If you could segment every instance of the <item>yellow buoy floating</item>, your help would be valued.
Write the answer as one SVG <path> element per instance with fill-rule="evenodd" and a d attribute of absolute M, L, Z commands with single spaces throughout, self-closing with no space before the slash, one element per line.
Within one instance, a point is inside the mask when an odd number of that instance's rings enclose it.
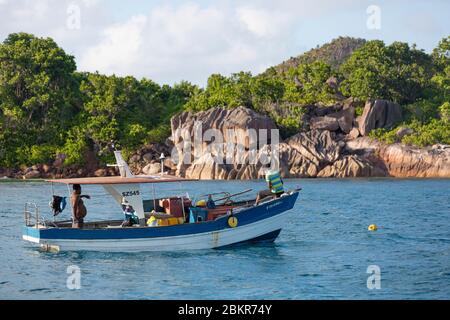
<path fill-rule="evenodd" d="M 376 231 L 378 229 L 377 225 L 373 224 L 372 224 L 368 226 L 368 230 L 371 231 Z"/>

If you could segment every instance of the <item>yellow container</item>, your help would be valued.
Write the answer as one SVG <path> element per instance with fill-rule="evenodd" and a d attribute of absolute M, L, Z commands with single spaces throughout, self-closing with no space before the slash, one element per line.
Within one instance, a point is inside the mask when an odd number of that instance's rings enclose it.
<path fill-rule="evenodd" d="M 171 218 L 167 219 L 168 221 L 168 225 L 175 225 L 184 223 L 184 218 L 180 217 L 181 218 Z"/>
<path fill-rule="evenodd" d="M 158 226 L 168 226 L 169 224 L 168 220 L 170 219 L 157 219 L 158 221 Z"/>
<path fill-rule="evenodd" d="M 147 220 L 147 225 L 150 226 L 168 226 L 172 225 L 183 224 L 184 223 L 184 219 L 183 217 L 179 217 L 179 218 L 174 217 L 163 219 L 158 219 L 153 216 Z"/>
<path fill-rule="evenodd" d="M 178 224 L 178 219 L 176 218 L 168 218 L 167 220 L 166 218 L 168 225 L 173 225 Z"/>

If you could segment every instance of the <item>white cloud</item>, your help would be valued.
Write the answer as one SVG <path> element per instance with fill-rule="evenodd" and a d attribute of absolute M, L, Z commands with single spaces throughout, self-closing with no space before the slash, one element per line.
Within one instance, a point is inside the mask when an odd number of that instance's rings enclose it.
<path fill-rule="evenodd" d="M 237 14 L 239 18 L 247 27 L 249 31 L 260 37 L 274 37 L 279 36 L 282 32 L 286 32 L 288 28 L 292 23 L 293 15 L 286 12 L 274 11 L 265 9 L 249 7 L 237 7 Z"/>
<path fill-rule="evenodd" d="M 100 4 L 102 0 L 81 0 L 84 5 L 89 8 L 92 7 L 94 7 Z"/>
<path fill-rule="evenodd" d="M 284 59 L 284 43 L 288 41 L 287 28 L 290 22 L 281 14 L 272 14 L 263 10 L 249 7 L 212 6 L 202 7 L 197 4 L 190 3 L 177 6 L 169 5 L 154 7 L 147 16 L 138 18 L 133 17 L 126 21 L 106 28 L 102 35 L 102 40 L 96 45 L 90 48 L 81 56 L 79 68 L 83 70 L 97 70 L 102 73 L 123 75 L 130 74 L 140 77 L 146 76 L 159 82 L 171 83 L 185 79 L 197 83 L 204 84 L 209 75 L 216 72 L 227 74 L 244 70 L 259 72 L 273 63 Z"/>
<path fill-rule="evenodd" d="M 134 16 L 128 21 L 123 24 L 111 26 L 105 29 L 103 33 L 103 39 L 101 43 L 87 50 L 87 53 L 83 55 L 80 63 L 82 68 L 86 70 L 100 70 L 109 73 L 113 72 L 124 75 L 128 74 L 131 69 L 139 66 L 143 39 L 143 33 L 147 18 L 142 15 Z"/>
<path fill-rule="evenodd" d="M 107 9 L 100 0 L 0 0 L 4 2 L 0 8 L 0 39 L 5 39 L 10 33 L 21 32 L 27 32 L 42 37 L 52 37 L 68 53 L 78 57 L 89 47 L 100 41 L 101 32 L 105 26 L 110 24 L 112 20 L 107 16 Z M 67 22 L 69 18 L 68 7 L 72 4 L 78 5 L 80 9 L 81 25 L 81 29 L 70 29 Z"/>
<path fill-rule="evenodd" d="M 50 36 L 70 54 L 75 55 L 79 71 L 98 71 L 105 74 L 130 75 L 149 78 L 161 83 L 172 83 L 185 80 L 204 85 L 208 76 L 213 73 L 221 73 L 226 75 L 243 70 L 258 73 L 298 52 L 299 45 L 295 45 L 296 51 L 291 50 L 295 41 L 295 22 L 301 17 L 305 17 L 312 8 L 307 0 L 293 1 L 282 1 L 214 2 L 202 5 L 194 3 L 168 4 L 155 5 L 146 11 L 136 10 L 137 14 L 131 16 L 117 14 L 115 5 L 103 0 L 0 0 L 2 7 L 0 14 L 0 37 L 5 38 L 9 33 L 23 31 L 33 33 L 39 36 Z M 67 26 L 68 14 L 67 9 L 72 3 L 80 7 L 81 29 L 70 30 Z M 329 0 L 325 0 L 324 5 L 328 6 Z"/>

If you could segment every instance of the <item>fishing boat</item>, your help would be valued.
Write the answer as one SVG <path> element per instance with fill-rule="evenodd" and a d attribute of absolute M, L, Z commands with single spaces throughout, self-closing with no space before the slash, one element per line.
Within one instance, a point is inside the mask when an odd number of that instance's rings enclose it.
<path fill-rule="evenodd" d="M 25 225 L 23 229 L 23 239 L 50 251 L 97 251 L 118 252 L 167 251 L 222 248 L 241 244 L 261 242 L 274 242 L 285 224 L 288 210 L 293 208 L 299 193 L 299 189 L 286 191 L 278 197 L 268 197 L 259 201 L 255 199 L 235 200 L 235 196 L 250 192 L 251 188 L 234 194 L 209 195 L 209 200 L 214 201 L 212 206 L 204 200 L 195 202 L 186 194 L 173 197 L 157 198 L 154 193 L 153 199 L 143 199 L 142 184 L 152 184 L 153 190 L 161 183 L 171 183 L 188 181 L 195 186 L 194 181 L 164 174 L 145 176 L 132 174 L 120 151 L 115 151 L 116 164 L 121 176 L 56 179 L 46 181 L 52 184 L 66 184 L 70 192 L 70 185 L 100 185 L 119 206 L 118 214 L 126 214 L 126 208 L 131 208 L 135 219 L 134 223 L 125 224 L 123 219 L 84 222 L 83 228 L 73 227 L 72 219 L 58 221 L 54 218 L 47 219 L 41 214 L 39 206 L 34 203 L 26 203 L 24 210 Z M 55 208 L 53 203 L 53 216 L 55 213 Z M 61 206 L 66 201 L 60 201 Z"/>

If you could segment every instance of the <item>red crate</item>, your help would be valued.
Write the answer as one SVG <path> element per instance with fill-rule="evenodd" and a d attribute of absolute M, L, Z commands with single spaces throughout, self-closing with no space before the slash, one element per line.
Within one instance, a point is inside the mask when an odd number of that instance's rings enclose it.
<path fill-rule="evenodd" d="M 175 217 L 183 217 L 183 207 L 181 198 L 174 197 L 172 198 L 164 199 L 160 199 L 159 201 L 159 205 L 164 208 L 164 211 L 169 214 Z M 187 208 L 191 205 L 191 201 L 188 199 L 183 199 L 184 201 L 184 205 L 186 214 L 188 214 L 188 212 Z"/>

